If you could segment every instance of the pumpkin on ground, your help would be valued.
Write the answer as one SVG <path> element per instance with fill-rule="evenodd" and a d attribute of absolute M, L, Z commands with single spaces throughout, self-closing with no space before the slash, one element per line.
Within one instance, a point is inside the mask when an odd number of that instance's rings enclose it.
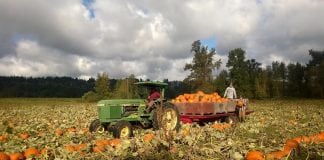
<path fill-rule="evenodd" d="M 64 132 L 63 131 L 62 129 L 58 128 L 55 130 L 55 135 L 58 136 L 62 136 Z"/>
<path fill-rule="evenodd" d="M 6 142 L 7 138 L 5 135 L 1 135 L 0 137 L 0 141 L 4 142 L 5 140 Z"/>
<path fill-rule="evenodd" d="M 10 160 L 24 160 L 25 158 L 23 154 L 19 152 L 15 153 L 9 154 Z"/>
<path fill-rule="evenodd" d="M 286 152 L 282 151 L 275 151 L 273 152 L 272 152 L 266 155 L 266 159 L 273 160 L 280 160 L 288 155 Z"/>
<path fill-rule="evenodd" d="M 146 134 L 143 136 L 143 141 L 145 142 L 149 142 L 156 136 L 154 134 L 150 133 Z"/>
<path fill-rule="evenodd" d="M 30 158 L 32 156 L 38 156 L 39 155 L 39 151 L 35 148 L 27 148 L 29 149 L 25 150 L 24 155 L 26 158 Z"/>
<path fill-rule="evenodd" d="M 248 152 L 246 156 L 246 160 L 264 160 L 265 158 L 263 157 L 265 157 L 263 152 L 257 151 L 252 151 Z"/>
<path fill-rule="evenodd" d="M 0 160 L 10 160 L 10 157 L 6 154 L 2 152 L 0 152 Z"/>
<path fill-rule="evenodd" d="M 86 148 L 87 146 L 87 144 L 81 143 L 83 144 L 78 144 L 74 146 L 75 150 L 76 151 L 80 151 Z"/>
<path fill-rule="evenodd" d="M 121 144 L 121 140 L 119 139 L 113 139 L 109 141 L 109 145 L 113 147 L 115 147 Z"/>
<path fill-rule="evenodd" d="M 20 136 L 19 137 L 24 140 L 30 137 L 31 136 L 27 133 L 22 133 L 18 135 Z"/>
<path fill-rule="evenodd" d="M 97 146 L 93 147 L 93 152 L 97 153 L 104 152 L 105 151 L 105 147 L 101 145 L 99 146 Z"/>
<path fill-rule="evenodd" d="M 284 146 L 284 150 L 283 151 L 289 154 L 292 150 L 296 149 L 298 152 L 300 150 L 299 145 L 299 144 L 296 140 L 290 139 L 288 140 L 287 140 Z"/>
<path fill-rule="evenodd" d="M 96 140 L 95 142 L 96 146 L 105 146 L 110 144 L 110 141 L 107 139 L 103 139 L 99 140 Z"/>
<path fill-rule="evenodd" d="M 75 151 L 75 147 L 74 146 L 69 144 L 70 145 L 66 145 L 65 148 L 68 152 L 74 152 Z"/>

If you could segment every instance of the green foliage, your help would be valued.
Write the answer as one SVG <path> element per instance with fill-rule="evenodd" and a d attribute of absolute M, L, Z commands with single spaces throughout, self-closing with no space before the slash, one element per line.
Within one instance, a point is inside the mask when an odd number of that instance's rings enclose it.
<path fill-rule="evenodd" d="M 82 96 L 82 100 L 86 102 L 95 102 L 99 100 L 100 100 L 100 99 L 99 95 L 92 91 L 90 91 L 86 93 Z"/>
<path fill-rule="evenodd" d="M 215 69 L 220 67 L 221 61 L 220 59 L 215 62 L 213 58 L 216 53 L 214 47 L 210 50 L 208 50 L 208 46 L 202 46 L 200 41 L 198 40 L 194 42 L 193 42 L 191 51 L 195 53 L 193 58 L 192 63 L 186 64 L 184 68 L 185 71 L 188 70 L 191 72 L 189 76 L 184 80 L 190 87 L 191 85 L 191 90 L 195 91 L 198 90 L 202 90 L 206 92 L 210 92 L 214 91 L 212 83 L 213 79 L 212 73 Z"/>
<path fill-rule="evenodd" d="M 324 51 L 315 51 L 311 50 L 310 49 L 309 54 L 312 58 L 307 65 L 305 78 L 308 91 L 308 97 L 311 97 L 324 98 Z"/>
<path fill-rule="evenodd" d="M 103 74 L 98 73 L 94 88 L 95 92 L 100 98 L 101 99 L 110 97 L 111 93 L 110 92 L 109 85 L 109 81 L 108 74 L 106 73 L 101 73 Z"/>
<path fill-rule="evenodd" d="M 221 96 L 224 93 L 227 86 L 229 84 L 228 79 L 229 76 L 227 71 L 226 70 L 222 70 L 215 80 L 214 85 L 215 83 L 215 88 L 216 92 L 218 92 Z"/>
<path fill-rule="evenodd" d="M 116 88 L 116 90 L 114 92 L 114 97 L 119 98 L 137 98 L 139 97 L 138 92 L 138 88 L 133 84 L 138 81 L 133 74 L 128 77 L 129 78 L 122 79 L 117 81 Z"/>
<path fill-rule="evenodd" d="M 305 91 L 304 75 L 305 67 L 300 64 L 301 63 L 298 63 L 294 64 L 290 64 L 287 66 L 288 72 L 288 78 L 287 76 L 288 84 L 288 91 L 292 97 L 303 97 L 304 89 Z"/>
<path fill-rule="evenodd" d="M 103 74 L 98 73 L 97 76 L 97 78 L 95 82 L 94 91 L 90 91 L 86 93 L 82 96 L 82 100 L 88 102 L 93 102 L 97 101 L 101 99 L 105 99 L 110 98 L 112 94 L 109 88 L 109 82 L 108 74 L 106 73 L 101 73 Z"/>
<path fill-rule="evenodd" d="M 274 61 L 276 62 L 272 62 L 272 75 L 273 87 L 272 85 L 273 93 L 273 97 L 283 97 L 285 94 L 285 83 L 287 71 L 286 66 L 283 62 Z"/>
<path fill-rule="evenodd" d="M 262 70 L 260 66 L 261 66 L 261 63 L 257 62 L 255 59 L 251 59 L 246 61 L 248 70 L 247 69 L 248 73 L 249 89 L 249 95 L 252 95 L 252 98 L 256 98 L 260 96 L 258 95 L 257 94 L 257 89 L 260 89 L 259 78 Z"/>
<path fill-rule="evenodd" d="M 245 51 L 240 48 L 236 48 L 238 49 L 231 50 L 229 53 L 228 57 L 228 61 L 226 65 L 229 69 L 230 73 L 230 78 L 234 85 L 236 89 L 237 93 L 238 96 L 249 97 L 251 97 L 251 93 L 249 87 L 249 79 L 248 68 L 248 64 L 245 60 Z"/>

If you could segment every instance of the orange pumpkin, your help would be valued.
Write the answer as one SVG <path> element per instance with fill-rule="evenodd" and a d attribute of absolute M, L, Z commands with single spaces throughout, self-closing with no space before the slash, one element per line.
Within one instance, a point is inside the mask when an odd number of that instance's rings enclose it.
<path fill-rule="evenodd" d="M 0 152 L 0 160 L 10 160 L 10 157 L 6 154 L 2 152 Z"/>
<path fill-rule="evenodd" d="M 103 146 L 96 146 L 94 147 L 93 148 L 93 152 L 97 153 L 102 152 L 106 151 L 105 150 L 105 147 Z"/>
<path fill-rule="evenodd" d="M 239 107 L 243 107 L 244 105 L 244 104 L 243 100 L 238 100 L 236 105 Z"/>
<path fill-rule="evenodd" d="M 27 159 L 28 158 L 31 156 L 38 156 L 39 155 L 39 151 L 35 148 L 27 148 L 29 149 L 25 150 L 24 155 Z"/>
<path fill-rule="evenodd" d="M 1 135 L 0 137 L 0 141 L 4 142 L 5 140 L 6 142 L 7 137 L 5 135 Z"/>
<path fill-rule="evenodd" d="M 286 152 L 282 151 L 273 151 L 275 152 L 270 152 L 272 153 L 267 154 L 266 158 L 270 160 L 280 160 L 288 155 Z"/>
<path fill-rule="evenodd" d="M 109 141 L 109 145 L 113 147 L 117 146 L 121 144 L 121 140 L 119 139 L 113 139 Z"/>
<path fill-rule="evenodd" d="M 77 132 L 77 129 L 74 127 L 70 127 L 72 128 L 68 128 L 67 130 L 69 133 L 73 133 Z"/>
<path fill-rule="evenodd" d="M 30 137 L 31 136 L 27 133 L 23 133 L 19 134 L 19 136 L 20 138 L 25 140 L 26 139 Z"/>
<path fill-rule="evenodd" d="M 205 93 L 202 91 L 197 91 L 197 95 L 203 96 Z"/>
<path fill-rule="evenodd" d="M 74 152 L 75 151 L 75 147 L 72 145 L 66 145 L 65 148 L 68 152 Z"/>
<path fill-rule="evenodd" d="M 75 150 L 76 151 L 80 151 L 86 148 L 87 146 L 87 144 L 83 144 L 85 143 L 81 144 L 78 144 L 74 146 Z"/>
<path fill-rule="evenodd" d="M 288 140 L 287 140 L 284 146 L 284 150 L 287 154 L 288 153 L 292 150 L 295 149 L 299 149 L 299 144 L 296 140 L 290 139 Z"/>
<path fill-rule="evenodd" d="M 246 156 L 246 160 L 264 160 L 265 158 L 263 157 L 265 157 L 263 152 L 257 151 L 252 151 L 248 152 Z"/>
<path fill-rule="evenodd" d="M 105 139 L 101 140 L 96 140 L 95 143 L 97 146 L 105 146 L 110 144 L 110 141 L 108 139 Z"/>
<path fill-rule="evenodd" d="M 63 130 L 59 128 L 58 127 L 55 131 L 55 135 L 58 136 L 62 136 L 63 134 Z"/>
<path fill-rule="evenodd" d="M 324 141 L 324 131 L 320 132 L 317 136 L 318 140 L 322 142 Z"/>
<path fill-rule="evenodd" d="M 143 136 L 143 141 L 145 142 L 149 142 L 156 136 L 154 134 L 150 133 L 146 134 Z"/>
<path fill-rule="evenodd" d="M 19 152 L 15 153 L 13 153 L 9 155 L 10 159 L 11 160 L 24 160 L 25 158 L 23 154 Z"/>

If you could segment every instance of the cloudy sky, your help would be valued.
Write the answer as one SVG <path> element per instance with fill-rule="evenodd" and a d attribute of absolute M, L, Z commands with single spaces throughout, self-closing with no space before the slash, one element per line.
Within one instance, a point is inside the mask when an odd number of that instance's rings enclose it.
<path fill-rule="evenodd" d="M 68 76 L 84 78 L 93 77 L 100 72 L 107 72 L 111 78 L 122 78 L 133 74 L 137 77 L 158 80 L 166 79 L 173 80 L 182 80 L 189 74 L 183 70 L 185 64 L 191 61 L 194 54 L 190 52 L 192 41 L 201 40 L 206 45 L 216 48 L 217 55 L 214 59 L 221 58 L 226 65 L 229 50 L 240 47 L 247 51 L 247 58 L 253 58 L 265 65 L 275 60 L 287 62 L 297 62 L 306 63 L 310 58 L 307 53 L 309 49 L 324 50 L 324 0 L 187 0 L 183 1 L 179 0 L 85 0 L 0 0 L 0 75 L 31 76 Z"/>

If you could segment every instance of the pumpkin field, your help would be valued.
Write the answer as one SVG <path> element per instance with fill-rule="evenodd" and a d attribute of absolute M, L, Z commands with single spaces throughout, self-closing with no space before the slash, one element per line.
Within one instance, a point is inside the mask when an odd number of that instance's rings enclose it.
<path fill-rule="evenodd" d="M 324 100 L 302 100 L 298 99 L 288 100 L 250 100 L 249 106 L 255 112 L 247 116 L 245 122 L 234 124 L 216 122 L 203 125 L 191 124 L 182 124 L 181 129 L 176 133 L 166 133 L 149 129 L 136 128 L 134 132 L 134 137 L 127 139 L 114 139 L 111 133 L 90 133 L 88 128 L 91 121 L 97 118 L 97 108 L 95 103 L 84 103 L 77 99 L 0 99 L 0 160 L 9 159 L 121 159 L 214 159 L 224 160 L 229 159 L 304 159 L 324 159 Z"/>

